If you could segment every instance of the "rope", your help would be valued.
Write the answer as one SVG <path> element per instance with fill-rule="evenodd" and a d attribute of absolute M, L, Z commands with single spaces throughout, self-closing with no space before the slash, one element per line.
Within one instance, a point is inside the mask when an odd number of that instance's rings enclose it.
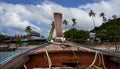
<path fill-rule="evenodd" d="M 98 55 L 98 62 L 99 60 L 98 66 L 100 66 L 101 62 L 101 57 L 99 53 Z"/>
<path fill-rule="evenodd" d="M 49 69 L 51 69 L 52 63 L 48 53 L 46 49 L 46 54 L 48 59 Z"/>
<path fill-rule="evenodd" d="M 87 67 L 90 68 L 93 66 L 96 68 L 99 68 L 95 65 L 94 65 L 97 59 L 97 55 L 98 57 L 98 61 L 99 59 L 98 66 L 100 66 L 102 61 L 103 68 L 106 69 L 107 69 L 104 62 L 104 58 L 102 53 L 97 51 L 96 50 L 95 56 L 92 63 Z"/>
<path fill-rule="evenodd" d="M 107 69 L 104 62 L 104 58 L 102 53 L 100 53 L 102 57 L 102 62 L 104 69 Z"/>
<path fill-rule="evenodd" d="M 89 65 L 89 69 L 90 68 L 95 64 L 98 52 L 96 52 L 95 55 L 93 62 Z"/>
<path fill-rule="evenodd" d="M 91 68 L 92 66 L 98 69 L 100 67 L 97 67 L 102 65 L 100 64 L 102 64 L 104 69 L 107 69 L 104 62 L 104 58 L 102 53 L 98 51 L 96 51 L 95 56 L 92 62 L 88 67 Z M 77 58 L 77 57 L 74 51 L 70 48 L 74 55 L 74 56 L 77 61 L 77 65 L 79 66 L 79 64 Z M 98 58 L 98 66 L 95 65 L 94 65 L 97 59 Z M 79 50 L 79 49 L 78 48 L 78 50 Z"/>
<path fill-rule="evenodd" d="M 24 65 L 24 68 L 27 69 L 27 67 L 28 66 Z"/>
<path fill-rule="evenodd" d="M 74 51 L 70 48 L 76 60 L 78 67 L 79 65 L 77 58 L 77 57 Z"/>

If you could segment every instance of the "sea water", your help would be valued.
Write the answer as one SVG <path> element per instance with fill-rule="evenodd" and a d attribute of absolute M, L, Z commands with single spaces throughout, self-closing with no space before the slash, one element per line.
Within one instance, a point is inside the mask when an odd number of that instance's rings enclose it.
<path fill-rule="evenodd" d="M 28 48 L 30 49 L 26 48 L 28 49 L 18 49 L 14 51 L 0 51 L 0 65 L 6 62 L 12 58 L 16 56 L 29 50 L 33 48 Z"/>

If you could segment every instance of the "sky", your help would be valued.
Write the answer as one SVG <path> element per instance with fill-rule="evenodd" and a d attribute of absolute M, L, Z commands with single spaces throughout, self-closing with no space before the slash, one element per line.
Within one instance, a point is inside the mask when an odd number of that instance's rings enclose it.
<path fill-rule="evenodd" d="M 65 28 L 64 24 L 63 27 L 63 31 L 67 30 L 68 29 L 72 28 L 72 18 L 75 18 L 77 22 L 76 27 L 77 29 L 84 30 L 88 30 L 88 31 L 94 28 L 94 26 L 92 22 L 92 19 L 88 14 L 91 9 L 96 13 L 96 16 L 94 17 L 95 21 L 95 26 L 100 26 L 102 23 L 102 18 L 98 15 L 102 12 L 106 14 L 107 19 L 112 19 L 112 15 L 117 15 L 117 17 L 120 17 L 120 7 L 119 9 L 120 1 L 118 0 L 0 0 L 0 32 L 7 35 L 11 35 L 12 36 L 16 34 L 17 35 L 26 35 L 25 30 L 25 29 L 27 26 L 31 26 L 33 30 L 38 32 L 42 35 L 46 37 L 48 37 L 49 32 L 51 28 L 51 24 L 53 20 L 54 21 L 53 17 L 53 13 L 55 12 L 59 12 L 63 14 L 63 21 L 64 19 L 68 21 L 68 26 Z M 54 35 L 55 37 L 55 32 Z"/>

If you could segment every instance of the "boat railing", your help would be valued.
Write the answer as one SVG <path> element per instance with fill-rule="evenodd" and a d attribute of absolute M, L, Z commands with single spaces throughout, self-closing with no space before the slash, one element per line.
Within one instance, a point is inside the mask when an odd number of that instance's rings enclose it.
<path fill-rule="evenodd" d="M 0 61 L 0 66 L 2 66 L 8 62 L 12 59 L 14 59 L 14 57 L 16 57 L 20 55 L 29 53 L 29 52 L 38 48 L 46 46 L 46 45 L 50 43 L 45 43 L 37 47 L 27 50 L 24 52 L 17 53 L 14 55 L 10 57 L 9 57 L 1 62 Z"/>
<path fill-rule="evenodd" d="M 72 42 L 74 44 L 80 45 L 80 46 L 88 48 L 96 51 L 100 51 L 100 52 L 114 56 L 119 57 L 120 59 L 120 54 L 118 53 L 113 52 L 104 50 L 98 49 L 95 48 L 91 46 L 78 43 Z"/>

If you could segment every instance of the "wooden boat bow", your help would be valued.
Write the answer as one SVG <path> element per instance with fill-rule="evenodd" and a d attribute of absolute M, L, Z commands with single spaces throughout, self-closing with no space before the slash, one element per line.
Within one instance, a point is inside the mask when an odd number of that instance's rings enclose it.
<path fill-rule="evenodd" d="M 26 69 L 41 68 L 49 68 L 58 67 L 62 68 L 66 67 L 70 68 L 69 67 L 75 68 L 78 67 L 82 69 L 82 68 L 84 69 L 86 67 L 90 67 L 90 68 L 94 66 L 98 66 L 104 69 L 106 68 L 107 69 L 119 69 L 120 67 L 119 68 L 120 62 L 119 64 L 120 58 L 119 56 L 112 55 L 108 53 L 99 51 L 94 49 L 89 48 L 82 46 L 81 45 L 68 42 L 67 43 L 59 44 L 46 44 L 31 50 L 21 54 L 15 57 L 9 61 L 4 64 L 0 66 L 3 69 L 9 69 L 7 68 L 16 69 L 25 69 L 26 66 L 28 68 Z M 96 55 L 97 52 L 97 57 Z"/>

